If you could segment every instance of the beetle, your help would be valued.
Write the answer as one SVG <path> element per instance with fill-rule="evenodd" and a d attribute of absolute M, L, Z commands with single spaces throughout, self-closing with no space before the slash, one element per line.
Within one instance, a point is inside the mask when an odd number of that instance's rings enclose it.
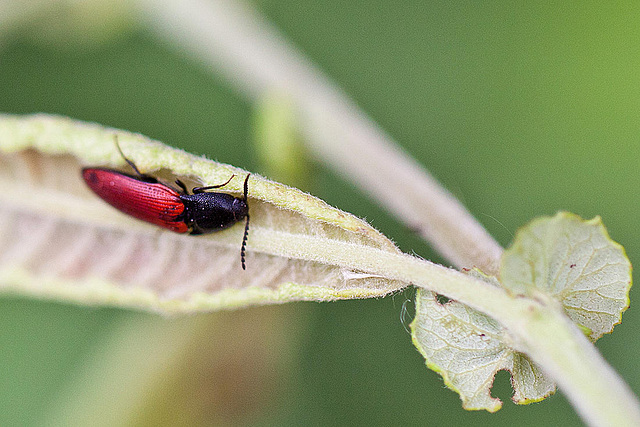
<path fill-rule="evenodd" d="M 124 155 L 116 138 L 116 145 L 123 158 L 135 170 L 135 175 L 121 172 L 113 169 L 97 167 L 87 167 L 82 169 L 82 177 L 90 189 L 103 200 L 120 211 L 139 219 L 178 233 L 188 233 L 192 235 L 207 234 L 228 228 L 245 218 L 245 227 L 241 249 L 241 263 L 245 271 L 245 252 L 249 227 L 249 216 L 247 199 L 249 174 L 245 177 L 243 198 L 238 198 L 226 193 L 208 191 L 226 186 L 236 175 L 232 175 L 224 184 L 193 188 L 191 195 L 182 181 L 176 179 L 179 191 L 161 182 L 153 176 L 141 173 L 135 164 Z"/>

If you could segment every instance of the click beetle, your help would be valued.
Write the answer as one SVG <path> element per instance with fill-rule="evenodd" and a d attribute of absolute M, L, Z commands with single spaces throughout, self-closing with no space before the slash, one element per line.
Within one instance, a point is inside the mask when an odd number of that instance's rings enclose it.
<path fill-rule="evenodd" d="M 245 252 L 249 226 L 249 216 L 247 200 L 249 174 L 245 177 L 243 198 L 239 198 L 225 193 L 206 191 L 223 187 L 228 184 L 235 175 L 231 176 L 224 184 L 193 188 L 191 195 L 182 181 L 176 180 L 179 190 L 164 184 L 154 177 L 140 172 L 134 163 L 123 154 L 116 139 L 116 145 L 125 161 L 134 169 L 136 175 L 120 172 L 112 169 L 96 167 L 82 168 L 82 177 L 93 192 L 106 202 L 120 211 L 139 219 L 178 233 L 188 233 L 192 235 L 206 234 L 226 229 L 245 218 L 246 222 L 241 249 L 241 262 L 243 270 L 245 269 Z"/>

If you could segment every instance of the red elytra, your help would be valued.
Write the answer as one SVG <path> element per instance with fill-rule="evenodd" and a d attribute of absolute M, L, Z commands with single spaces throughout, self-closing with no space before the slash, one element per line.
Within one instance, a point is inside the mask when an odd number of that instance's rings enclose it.
<path fill-rule="evenodd" d="M 120 211 L 139 219 L 179 233 L 186 233 L 190 229 L 182 218 L 185 206 L 176 190 L 158 182 L 148 182 L 136 177 L 118 172 L 110 169 L 98 168 L 85 168 L 82 172 L 83 178 L 92 191 L 102 199 Z"/>

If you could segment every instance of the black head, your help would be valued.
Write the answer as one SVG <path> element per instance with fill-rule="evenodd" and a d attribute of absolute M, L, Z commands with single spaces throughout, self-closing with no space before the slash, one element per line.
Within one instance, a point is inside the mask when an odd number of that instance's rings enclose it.
<path fill-rule="evenodd" d="M 245 199 L 234 198 L 231 205 L 231 210 L 233 214 L 235 221 L 240 221 L 248 215 L 248 207 Z"/>

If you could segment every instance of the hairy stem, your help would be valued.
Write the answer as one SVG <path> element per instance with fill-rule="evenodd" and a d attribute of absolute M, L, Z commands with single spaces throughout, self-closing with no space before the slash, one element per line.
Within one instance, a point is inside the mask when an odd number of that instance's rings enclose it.
<path fill-rule="evenodd" d="M 335 242 L 333 251 L 327 251 L 324 247 L 318 251 L 311 249 L 316 243 L 313 238 L 306 241 L 297 241 L 293 246 L 303 248 L 310 253 L 319 252 L 324 253 L 322 261 L 410 283 L 449 297 L 487 314 L 501 323 L 514 339 L 516 349 L 527 354 L 557 382 L 583 419 L 592 425 L 634 426 L 640 424 L 640 407 L 635 396 L 619 375 L 611 368 L 600 354 L 574 323 L 564 314 L 559 304 L 541 294 L 534 299 L 512 296 L 504 290 L 457 271 L 403 254 L 396 254 L 375 249 L 361 248 Z M 267 240 L 257 236 L 258 244 L 268 241 L 270 246 L 285 248 L 291 244 L 291 236 L 286 234 L 270 233 Z M 297 256 L 289 249 L 286 254 Z M 300 258 L 305 257 L 301 249 Z"/>

